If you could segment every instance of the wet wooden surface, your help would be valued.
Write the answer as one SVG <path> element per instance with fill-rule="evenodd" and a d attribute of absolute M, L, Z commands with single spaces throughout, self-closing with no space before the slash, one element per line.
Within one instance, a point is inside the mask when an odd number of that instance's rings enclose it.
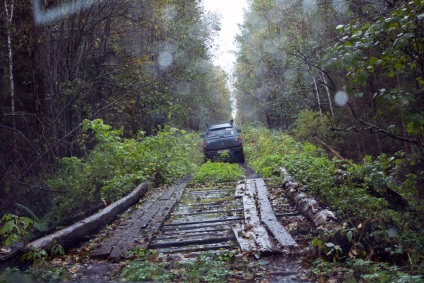
<path fill-rule="evenodd" d="M 109 237 L 92 252 L 92 256 L 105 257 L 112 259 L 122 257 L 129 251 L 135 247 L 154 249 L 161 253 L 184 252 L 193 252 L 211 250 L 231 250 L 249 253 L 257 253 L 262 255 L 280 253 L 284 247 L 298 247 L 296 242 L 279 221 L 267 196 L 267 188 L 263 179 L 259 178 L 247 179 L 238 183 L 230 183 L 207 185 L 191 184 L 189 178 L 181 180 L 173 186 L 154 193 L 146 201 L 130 214 L 128 218 L 121 222 Z M 287 217 L 298 216 L 298 212 L 291 210 L 289 204 L 285 203 L 280 205 L 279 216 Z"/>
<path fill-rule="evenodd" d="M 187 187 L 185 190 L 183 196 L 156 235 L 150 243 L 148 247 L 163 252 L 200 251 L 204 250 L 237 249 L 237 243 L 231 228 L 235 224 L 240 223 L 243 219 L 243 211 L 241 201 L 236 199 L 234 195 L 234 184 L 216 184 L 218 185 Z"/>
<path fill-rule="evenodd" d="M 190 180 L 190 178 L 184 178 L 167 190 L 156 195 L 146 201 L 145 203 L 132 213 L 130 217 L 122 222 L 117 229 L 113 231 L 112 236 L 107 239 L 96 249 L 92 252 L 92 256 L 115 258 L 122 257 L 128 251 L 132 249 L 137 241 L 140 241 L 140 236 L 143 236 L 143 242 L 146 242 L 144 246 L 147 246 L 152 236 L 161 225 L 163 220 L 173 207 L 175 203 L 179 200 L 185 187 Z"/>
<path fill-rule="evenodd" d="M 249 179 L 246 185 L 256 187 L 257 194 L 258 198 L 258 204 L 260 212 L 261 220 L 266 226 L 268 230 L 274 237 L 282 247 L 294 248 L 297 247 L 297 243 L 295 241 L 285 228 L 279 223 L 268 199 L 266 186 L 264 180 L 260 178 L 254 179 Z"/>

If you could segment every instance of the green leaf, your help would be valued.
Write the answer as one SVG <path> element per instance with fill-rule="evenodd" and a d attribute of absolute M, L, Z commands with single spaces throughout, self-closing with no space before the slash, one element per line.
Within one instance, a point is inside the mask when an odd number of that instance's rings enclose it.
<path fill-rule="evenodd" d="M 353 233 L 350 229 L 350 231 L 348 231 L 346 235 L 350 243 L 351 241 L 352 243 L 353 237 Z"/>
<path fill-rule="evenodd" d="M 336 246 L 332 243 L 325 243 L 326 246 L 331 248 Z"/>
<path fill-rule="evenodd" d="M 345 26 L 343 25 L 338 25 L 336 28 L 336 30 L 340 32 L 344 31 Z"/>
<path fill-rule="evenodd" d="M 0 230 L 0 235 L 4 235 L 12 231 L 15 227 L 15 222 L 13 220 L 9 220 L 11 221 L 8 221 L 4 224 Z"/>

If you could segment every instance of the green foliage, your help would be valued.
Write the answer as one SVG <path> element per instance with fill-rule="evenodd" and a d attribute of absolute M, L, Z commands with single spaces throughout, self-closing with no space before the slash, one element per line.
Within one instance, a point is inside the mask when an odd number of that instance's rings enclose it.
<path fill-rule="evenodd" d="M 243 173 L 238 164 L 225 163 L 221 162 L 212 162 L 208 161 L 202 165 L 196 173 L 193 178 L 194 181 L 206 183 L 204 182 L 217 182 L 215 183 L 224 182 L 230 182 L 239 180 L 242 177 Z"/>
<path fill-rule="evenodd" d="M 336 262 L 340 257 L 341 252 L 342 254 L 342 250 L 340 246 L 340 245 L 335 244 L 330 242 L 326 243 L 325 244 L 325 245 L 328 249 L 327 256 L 332 256 L 333 258 L 333 262 Z"/>
<path fill-rule="evenodd" d="M 287 154 L 296 153 L 302 146 L 302 144 L 297 142 L 290 135 L 281 134 L 281 132 L 269 130 L 264 127 L 258 127 L 247 126 L 243 127 L 244 145 L 245 154 L 249 164 L 253 169 L 264 177 L 271 177 L 278 167 L 275 165 L 280 165 L 281 157 Z"/>
<path fill-rule="evenodd" d="M 184 282 L 227 282 L 226 278 L 233 274 L 228 263 L 232 258 L 233 256 L 232 254 L 228 254 L 224 256 L 220 255 L 216 256 L 210 253 L 203 253 L 194 261 L 179 262 L 177 266 L 177 270 L 180 270 L 183 283 Z"/>
<path fill-rule="evenodd" d="M 26 253 L 22 256 L 22 260 L 27 261 L 32 261 L 36 266 L 41 265 L 45 261 L 48 256 L 48 254 L 46 250 L 38 248 L 34 249 L 32 249 L 32 250 Z"/>
<path fill-rule="evenodd" d="M 65 267 L 59 266 L 52 266 L 48 261 L 49 256 L 61 256 L 65 254 L 62 246 L 56 243 L 50 245 L 49 249 L 41 249 L 39 248 L 33 249 L 23 255 L 21 259 L 23 261 L 31 262 L 31 265 L 25 272 L 30 278 L 36 282 L 63 282 L 67 277 L 68 272 Z"/>
<path fill-rule="evenodd" d="M 391 266 L 386 263 L 379 263 L 367 260 L 359 259 L 348 259 L 344 265 L 337 265 L 336 267 L 321 259 L 318 259 L 314 261 L 311 273 L 318 278 L 320 282 L 330 278 L 334 272 L 335 268 L 343 277 L 341 282 L 358 282 L 362 281 L 366 282 L 375 283 L 407 282 L 416 283 L 422 282 L 422 279 L 420 275 L 413 275 L 406 273 L 396 266 Z"/>
<path fill-rule="evenodd" d="M 296 120 L 293 131 L 293 136 L 296 140 L 305 141 L 312 141 L 315 136 L 321 140 L 333 140 L 335 136 L 335 132 L 331 130 L 331 125 L 328 117 L 322 115 L 318 112 L 309 110 L 304 110 L 299 113 Z"/>
<path fill-rule="evenodd" d="M 418 175 L 408 172 L 422 172 L 422 163 L 412 156 L 408 156 L 401 152 L 393 156 L 381 155 L 377 158 L 365 157 L 362 163 L 356 164 L 350 161 L 330 160 L 314 145 L 307 143 L 300 143 L 296 142 L 285 134 L 257 128 L 253 129 L 246 127 L 244 131 L 246 156 L 248 164 L 265 177 L 269 177 L 276 173 L 278 167 L 282 166 L 286 168 L 299 184 L 307 186 L 307 193 L 317 199 L 321 207 L 326 207 L 335 212 L 337 217 L 346 223 L 339 229 L 331 232 L 323 232 L 313 241 L 313 245 L 323 252 L 327 258 L 336 262 L 346 260 L 347 256 L 364 258 L 369 254 L 369 250 L 374 249 L 380 250 L 380 256 L 385 256 L 389 263 L 407 265 L 410 270 L 423 270 L 424 254 L 423 213 L 422 199 L 419 195 L 420 187 L 417 182 Z"/>
<path fill-rule="evenodd" d="M 368 95 L 377 103 L 382 105 L 384 110 L 378 113 L 374 118 L 381 116 L 385 117 L 388 132 L 399 135 L 403 133 L 397 122 L 388 115 L 397 115 L 401 112 L 405 125 L 401 125 L 409 135 L 417 138 L 416 145 L 423 146 L 421 141 L 424 133 L 424 123 L 422 103 L 422 88 L 424 84 L 422 64 L 424 51 L 422 47 L 424 43 L 424 38 L 421 32 L 423 25 L 424 6 L 422 0 L 415 0 L 402 3 L 388 12 L 386 16 L 367 20 L 361 18 L 345 25 L 339 25 L 337 29 L 341 35 L 341 39 L 334 47 L 335 51 L 327 51 L 327 59 L 338 63 L 338 66 L 344 68 L 347 72 L 347 87 L 350 93 L 358 98 L 364 95 L 365 87 L 372 80 L 374 85 L 375 76 L 386 79 L 387 84 L 379 86 L 372 85 L 378 90 Z M 395 76 L 400 83 L 395 85 L 391 82 Z M 364 86 L 363 90 L 359 90 L 358 86 Z"/>
<path fill-rule="evenodd" d="M 31 277 L 26 273 L 20 271 L 19 268 L 15 267 L 12 268 L 8 267 L 1 273 L 0 274 L 0 283 L 32 283 L 33 281 Z"/>
<path fill-rule="evenodd" d="M 342 64 L 349 72 L 348 77 L 356 83 L 364 84 L 367 77 L 372 73 L 379 68 L 384 68 L 385 74 L 389 77 L 393 77 L 400 73 L 411 72 L 416 76 L 417 60 L 415 57 L 422 53 L 423 36 L 418 31 L 422 24 L 420 17 L 424 12 L 423 3 L 421 0 L 415 0 L 401 5 L 390 11 L 390 15 L 369 22 L 365 22 L 361 19 L 350 24 L 344 25 L 340 25 L 336 28 L 344 37 L 340 43 L 336 44 Z M 422 76 L 415 79 L 421 84 Z M 370 51 L 380 51 L 378 52 L 367 53 Z"/>
<path fill-rule="evenodd" d="M 31 277 L 36 282 L 65 282 L 67 278 L 68 274 L 68 270 L 64 267 L 58 267 L 52 266 L 45 264 L 47 265 L 45 265 L 41 267 L 33 267 L 35 266 L 30 267 L 27 273 L 29 273 Z"/>
<path fill-rule="evenodd" d="M 0 222 L 0 237 L 1 241 L 5 246 L 9 246 L 20 241 L 25 239 L 25 237 L 29 234 L 32 229 L 34 225 L 34 221 L 26 217 L 20 217 L 15 215 L 9 214 L 5 214 L 2 218 Z"/>
<path fill-rule="evenodd" d="M 83 127 L 86 132 L 86 140 L 91 132 L 96 138 L 97 143 L 93 150 L 85 157 L 81 159 L 76 157 L 62 158 L 61 166 L 57 173 L 48 182 L 51 187 L 63 192 L 55 198 L 53 202 L 54 206 L 49 215 L 51 220 L 58 219 L 86 210 L 90 206 L 97 204 L 103 199 L 108 202 L 114 201 L 127 194 L 140 183 L 155 175 L 157 180 L 170 183 L 181 177 L 193 172 L 201 161 L 202 157 L 198 146 L 200 142 L 197 136 L 178 129 L 167 127 L 154 136 L 147 137 L 141 132 L 137 139 L 125 139 L 121 137 L 122 131 L 114 130 L 109 126 L 104 124 L 101 119 L 92 121 L 84 120 Z M 78 202 L 73 201 L 76 197 L 80 198 Z"/>
<path fill-rule="evenodd" d="M 215 255 L 207 252 L 201 254 L 194 260 L 190 260 L 175 262 L 166 262 L 159 258 L 157 253 L 145 250 L 136 249 L 130 253 L 131 257 L 136 259 L 131 260 L 121 273 L 121 277 L 126 281 L 133 281 L 142 282 L 146 281 L 165 282 L 226 282 L 226 278 L 232 274 L 230 262 L 234 259 L 234 253 L 227 253 Z"/>
<path fill-rule="evenodd" d="M 157 257 L 157 253 L 137 248 L 131 253 L 131 257 L 136 257 L 136 259 L 132 261 L 125 267 L 120 276 L 127 281 L 131 281 L 138 282 L 148 281 L 165 282 L 170 280 L 171 274 L 166 269 L 166 263 L 159 261 Z"/>

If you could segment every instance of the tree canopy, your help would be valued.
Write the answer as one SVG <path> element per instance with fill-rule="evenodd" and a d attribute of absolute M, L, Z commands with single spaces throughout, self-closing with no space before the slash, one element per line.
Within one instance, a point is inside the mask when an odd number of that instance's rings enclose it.
<path fill-rule="evenodd" d="M 82 7 L 77 8 L 78 1 L 32 1 L 41 7 L 31 6 L 31 1 L 15 0 L 4 0 L 0 8 L 1 17 L 0 46 L 0 161 L 1 207 L 7 206 L 7 192 L 18 188 L 33 189 L 37 193 L 51 190 L 45 183 L 35 185 L 32 178 L 53 169 L 57 158 L 85 155 L 85 148 L 81 142 L 81 124 L 83 120 L 101 119 L 116 128 L 122 128 L 125 137 L 135 137 L 141 132 L 151 135 L 166 125 L 193 130 L 197 130 L 212 122 L 229 120 L 231 116 L 230 95 L 226 83 L 226 74 L 212 64 L 208 52 L 213 36 L 220 27 L 215 16 L 204 11 L 197 0 L 183 0 L 140 1 L 126 0 L 94 1 Z M 44 18 L 41 22 L 34 21 L 33 12 L 36 7 Z M 63 17 L 52 17 L 54 10 Z"/>
<path fill-rule="evenodd" d="M 239 47 L 236 81 L 239 113 L 243 121 L 260 121 L 272 128 L 291 129 L 300 111 L 312 110 L 327 118 L 328 122 L 336 137 L 346 137 L 343 148 L 344 154 L 353 157 L 358 150 L 361 154 L 377 154 L 400 150 L 422 154 L 423 146 L 423 57 L 423 12 L 424 6 L 422 1 L 354 1 L 350 2 L 253 0 L 238 38 Z M 349 142 L 351 136 L 355 136 L 354 143 Z M 354 154 L 352 147 L 357 149 Z"/>

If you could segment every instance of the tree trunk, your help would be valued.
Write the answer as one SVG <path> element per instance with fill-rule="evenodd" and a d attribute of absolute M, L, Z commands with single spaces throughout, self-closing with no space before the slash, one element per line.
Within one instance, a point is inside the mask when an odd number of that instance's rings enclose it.
<path fill-rule="evenodd" d="M 315 77 L 312 75 L 313 80 L 314 84 L 314 88 L 316 93 L 317 98 L 317 102 L 319 107 L 320 116 L 322 117 L 322 111 L 320 99 L 318 88 Z"/>
<path fill-rule="evenodd" d="M 296 206 L 302 214 L 304 216 L 314 223 L 317 228 L 321 226 L 327 229 L 332 230 L 332 228 L 338 225 L 338 219 L 336 218 L 334 213 L 329 210 L 321 208 L 317 202 L 317 201 L 309 197 L 303 192 L 299 188 L 299 186 L 289 174 L 285 168 L 280 167 L 279 171 L 280 171 L 283 176 L 282 186 L 285 191 L 286 197 L 290 199 Z"/>
<path fill-rule="evenodd" d="M 3 113 L 4 109 L 3 100 L 4 99 L 3 96 L 5 90 L 3 81 L 4 67 L 2 63 L 0 63 L 0 125 L 3 124 Z M 2 61 L 3 57 L 3 54 L 4 53 L 0 52 L 0 62 L 4 62 Z M 1 39 L 1 34 L 0 37 Z"/>
<path fill-rule="evenodd" d="M 330 109 L 331 117 L 334 117 L 334 112 L 332 102 L 330 91 L 326 81 L 325 76 L 324 74 L 320 74 L 320 76 L 324 84 L 324 88 L 325 87 L 328 98 L 329 104 Z"/>
<path fill-rule="evenodd" d="M 14 115 L 15 113 L 15 92 L 14 88 L 13 65 L 13 61 L 12 38 L 12 24 L 14 9 L 14 0 L 11 1 L 10 8 L 6 0 L 4 0 L 5 18 L 7 33 L 7 46 L 8 52 L 9 74 L 10 97 L 10 99 L 13 129 L 16 129 L 16 123 Z"/>
<path fill-rule="evenodd" d="M 317 141 L 317 142 L 323 146 L 339 159 L 342 160 L 344 160 L 344 157 L 336 150 L 316 137 L 313 138 Z"/>

